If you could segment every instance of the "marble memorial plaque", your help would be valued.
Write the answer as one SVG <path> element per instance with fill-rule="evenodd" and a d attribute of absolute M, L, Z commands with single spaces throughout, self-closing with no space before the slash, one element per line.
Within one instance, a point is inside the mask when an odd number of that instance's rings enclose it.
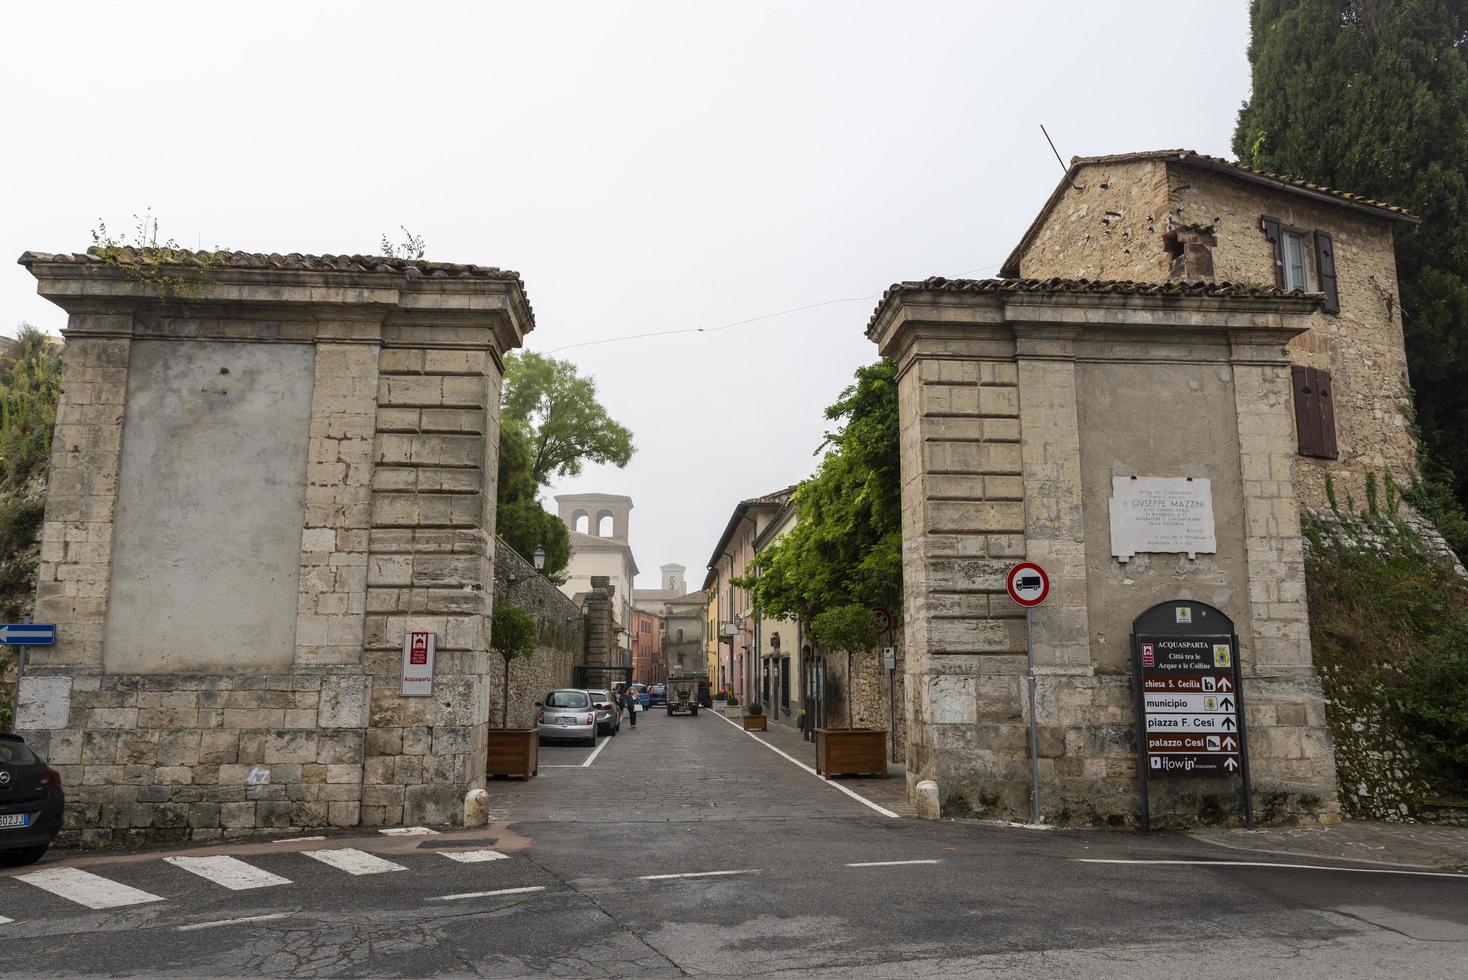
<path fill-rule="evenodd" d="M 1211 495 L 1211 481 L 1207 479 L 1178 477 L 1113 477 L 1113 491 L 1110 503 L 1110 529 L 1113 556 L 1124 563 L 1137 553 L 1183 553 L 1191 558 L 1200 553 L 1215 553 L 1217 549 Z"/>

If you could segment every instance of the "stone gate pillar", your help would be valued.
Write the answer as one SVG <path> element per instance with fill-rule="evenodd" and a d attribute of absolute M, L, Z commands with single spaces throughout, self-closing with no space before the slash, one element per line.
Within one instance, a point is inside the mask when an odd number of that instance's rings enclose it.
<path fill-rule="evenodd" d="M 37 277 L 39 292 L 69 313 L 42 547 L 36 618 L 59 624 L 58 644 L 32 657 L 21 685 L 18 723 L 67 780 L 69 826 L 93 839 L 201 839 L 258 828 L 458 821 L 465 791 L 483 782 L 501 359 L 534 324 L 518 275 L 484 267 L 361 257 L 122 251 L 106 255 L 25 254 L 20 261 Z M 433 697 L 400 696 L 400 652 L 406 630 L 431 630 L 438 640 Z"/>
<path fill-rule="evenodd" d="M 1005 593 L 1004 573 L 1021 558 L 1039 562 L 1052 577 L 1052 597 L 1033 613 L 1042 812 L 1051 822 L 1130 823 L 1140 814 L 1129 645 L 1130 620 L 1149 607 L 1172 598 L 1198 599 L 1225 611 L 1239 628 L 1255 791 L 1276 819 L 1333 819 L 1337 813 L 1333 759 L 1320 687 L 1311 662 L 1294 473 L 1293 421 L 1285 343 L 1308 326 L 1315 299 L 1232 285 L 933 280 L 895 285 L 878 305 L 867 334 L 899 368 L 909 782 L 937 780 L 944 814 L 1028 819 L 1030 790 L 1024 613 Z M 1218 544 L 1213 554 L 1114 554 L 1108 509 L 1113 477 L 1196 477 L 1210 481 Z M 1153 785 L 1153 818 L 1183 823 L 1236 811 L 1237 781 L 1193 778 Z"/>

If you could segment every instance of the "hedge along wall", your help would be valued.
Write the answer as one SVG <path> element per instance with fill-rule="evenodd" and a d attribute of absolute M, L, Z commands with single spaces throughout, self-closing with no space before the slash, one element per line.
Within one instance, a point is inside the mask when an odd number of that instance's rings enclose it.
<path fill-rule="evenodd" d="M 1432 748 L 1411 718 L 1424 699 L 1409 683 L 1427 665 L 1421 660 L 1468 640 L 1468 618 L 1461 609 L 1466 590 L 1461 567 L 1440 544 L 1409 526 L 1328 515 L 1305 521 L 1307 569 L 1313 654 L 1327 702 L 1327 717 L 1333 736 L 1342 810 L 1349 817 L 1397 821 L 1434 818 L 1432 801 L 1464 794 L 1465 776 L 1432 764 Z"/>
<path fill-rule="evenodd" d="M 511 665 L 509 728 L 527 728 L 533 726 L 536 710 L 533 704 L 551 690 L 573 684 L 573 667 L 581 661 L 584 648 L 584 635 L 581 609 L 500 537 L 496 543 L 494 585 L 496 601 L 522 608 L 535 619 L 538 630 L 538 643 L 533 657 L 515 660 Z M 492 664 L 490 726 L 498 728 L 501 718 L 504 660 L 491 650 Z"/>

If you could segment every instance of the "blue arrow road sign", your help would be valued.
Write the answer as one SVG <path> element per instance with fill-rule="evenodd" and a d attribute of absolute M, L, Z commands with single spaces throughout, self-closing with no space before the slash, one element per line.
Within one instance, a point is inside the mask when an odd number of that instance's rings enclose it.
<path fill-rule="evenodd" d="M 45 646 L 54 645 L 56 636 L 56 626 L 52 624 L 32 624 L 8 624 L 0 625 L 0 645 L 24 645 Z"/>

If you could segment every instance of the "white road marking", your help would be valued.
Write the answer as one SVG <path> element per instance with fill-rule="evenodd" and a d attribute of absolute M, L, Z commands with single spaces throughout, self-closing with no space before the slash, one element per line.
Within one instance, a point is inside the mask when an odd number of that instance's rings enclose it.
<path fill-rule="evenodd" d="M 467 851 L 455 852 L 443 851 L 439 852 L 444 857 L 462 863 L 479 863 L 507 859 L 508 855 L 492 850 L 483 849 Z"/>
<path fill-rule="evenodd" d="M 200 857 L 165 857 L 163 861 L 231 890 L 244 890 L 288 884 L 291 880 L 250 865 L 233 857 L 221 856 Z"/>
<path fill-rule="evenodd" d="M 446 901 L 478 898 L 531 893 L 545 890 L 545 886 L 530 886 L 489 891 L 454 894 L 429 898 L 430 901 Z"/>
<path fill-rule="evenodd" d="M 901 819 L 900 815 L 881 806 L 863 797 L 840 783 L 821 777 L 816 770 L 791 756 L 769 742 L 755 737 L 753 733 L 743 731 L 742 727 L 718 712 L 713 713 L 746 735 L 805 771 L 820 778 L 828 785 L 884 816 L 893 819 Z"/>
<path fill-rule="evenodd" d="M 590 767 L 597 757 L 610 741 L 610 737 L 602 740 L 588 758 L 582 763 L 582 767 Z"/>
<path fill-rule="evenodd" d="M 14 922 L 15 920 L 4 916 L 0 916 L 0 925 L 9 924 Z"/>
<path fill-rule="evenodd" d="M 248 916 L 191 924 L 176 927 L 176 931 L 190 931 L 279 919 L 289 917 L 296 913 L 286 912 Z"/>
<path fill-rule="evenodd" d="M 844 866 L 851 868 L 877 867 L 911 865 L 935 865 L 941 863 L 939 859 L 919 859 L 915 860 L 903 860 L 849 863 Z"/>
<path fill-rule="evenodd" d="M 407 870 L 405 867 L 356 849 L 342 848 L 336 849 L 315 850 L 300 852 L 308 857 L 353 875 L 364 875 Z"/>
<path fill-rule="evenodd" d="M 741 869 L 737 870 L 727 870 L 687 873 L 652 875 L 641 876 L 639 880 L 650 881 L 738 875 L 757 873 L 762 869 Z"/>
<path fill-rule="evenodd" d="M 1312 865 L 1283 863 L 1204 860 L 1122 859 L 1074 859 L 1082 863 L 1138 865 L 1181 865 L 1223 868 L 1238 867 L 1254 867 L 1399 875 L 1441 877 L 1468 880 L 1468 874 L 1388 869 Z"/>
<path fill-rule="evenodd" d="M 274 843 L 286 843 L 306 841 L 315 841 L 328 839 L 323 835 L 318 835 L 314 836 L 306 836 L 273 840 Z"/>
<path fill-rule="evenodd" d="M 55 868 L 16 876 L 16 880 L 22 881 L 65 899 L 92 909 L 105 909 L 161 901 L 163 898 L 75 868 Z"/>
<path fill-rule="evenodd" d="M 440 832 L 424 827 L 405 827 L 403 828 L 384 828 L 379 830 L 379 833 L 390 836 L 409 836 L 436 835 Z"/>

